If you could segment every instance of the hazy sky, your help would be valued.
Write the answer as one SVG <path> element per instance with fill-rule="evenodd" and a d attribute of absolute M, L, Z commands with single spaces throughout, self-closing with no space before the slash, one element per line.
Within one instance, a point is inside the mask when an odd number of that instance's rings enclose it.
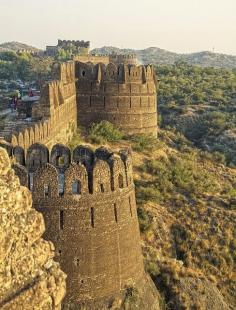
<path fill-rule="evenodd" d="M 55 45 L 58 38 L 65 39 L 79 39 L 90 40 L 92 47 L 100 47 L 106 45 L 111 45 L 119 47 L 142 48 L 154 46 L 178 52 L 191 52 L 203 50 L 213 50 L 236 55 L 236 0 L 118 0 L 17 0 L 0 0 L 0 42 L 11 41 L 19 41 L 43 48 L 47 45 Z"/>

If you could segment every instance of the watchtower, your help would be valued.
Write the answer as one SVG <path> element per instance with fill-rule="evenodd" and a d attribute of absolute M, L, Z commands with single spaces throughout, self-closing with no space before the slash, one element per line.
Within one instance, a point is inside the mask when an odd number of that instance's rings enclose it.
<path fill-rule="evenodd" d="M 56 250 L 56 258 L 60 263 L 62 269 L 67 275 L 67 293 L 64 303 L 75 305 L 105 298 L 124 290 L 127 286 L 142 282 L 144 274 L 143 259 L 141 252 L 139 227 L 137 217 L 135 195 L 132 172 L 132 163 L 130 150 L 123 150 L 117 153 L 104 148 L 99 148 L 95 152 L 85 146 L 79 146 L 71 153 L 67 147 L 59 144 L 54 146 L 50 152 L 44 145 L 36 144 L 29 148 L 25 159 L 20 161 L 26 163 L 26 168 L 17 164 L 13 166 L 23 185 L 28 185 L 32 191 L 33 203 L 34 207 L 43 214 L 46 226 L 46 231 L 44 238 L 53 242 Z"/>
<path fill-rule="evenodd" d="M 76 80 L 78 116 L 78 124 L 87 127 L 93 122 L 98 122 L 106 120 L 121 128 L 128 134 L 149 133 L 155 135 L 157 134 L 157 105 L 156 80 L 153 65 L 141 66 L 109 63 L 108 65 L 76 62 Z"/>

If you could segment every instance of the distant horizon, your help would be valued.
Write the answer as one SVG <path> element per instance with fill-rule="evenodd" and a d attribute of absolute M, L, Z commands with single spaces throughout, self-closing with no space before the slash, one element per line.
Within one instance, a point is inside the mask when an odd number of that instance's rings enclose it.
<path fill-rule="evenodd" d="M 200 50 L 185 52 L 181 52 L 170 50 L 167 49 L 159 46 L 148 46 L 143 48 L 123 47 L 119 47 L 115 45 L 101 45 L 103 46 L 98 46 L 96 47 L 92 46 L 90 47 L 90 51 L 95 50 L 93 49 L 108 48 L 115 48 L 129 50 L 138 50 L 136 51 L 145 50 L 151 48 L 157 48 L 171 53 L 187 55 L 188 54 L 192 54 L 206 52 L 217 54 L 221 54 L 231 56 L 235 56 L 236 58 L 236 52 L 235 54 L 225 53 L 220 51 L 212 50 Z M 32 43 L 25 42 L 13 40 L 14 41 L 10 41 L 0 42 L 0 47 L 2 44 L 13 43 L 24 44 L 40 50 L 44 50 L 46 49 L 46 45 L 45 46 L 41 48 L 32 44 Z M 57 39 L 55 44 L 46 44 L 48 45 L 53 45 L 51 46 L 57 45 Z M 61 38 L 59 39 L 66 40 L 67 40 L 67 38 Z M 73 40 L 78 40 L 76 39 L 70 39 Z"/>
<path fill-rule="evenodd" d="M 0 22 L 0 42 L 12 41 L 23 42 L 31 42 L 32 46 L 44 49 L 46 45 L 56 45 L 57 38 L 78 39 L 90 40 L 93 48 L 101 46 L 116 46 L 120 48 L 144 49 L 150 47 L 158 47 L 176 53 L 187 54 L 205 51 L 231 55 L 236 55 L 236 39 L 235 22 L 236 0 L 180 0 L 176 1 L 170 0 L 148 0 L 144 1 L 136 0 L 92 0 L 88 1 L 80 0 L 43 0 L 39 1 L 25 0 L 0 0 L 1 17 Z"/>

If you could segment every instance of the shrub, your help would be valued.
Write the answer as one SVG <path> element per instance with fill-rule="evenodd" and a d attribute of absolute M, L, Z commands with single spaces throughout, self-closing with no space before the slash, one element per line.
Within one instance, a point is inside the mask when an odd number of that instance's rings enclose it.
<path fill-rule="evenodd" d="M 90 128 L 89 133 L 89 137 L 88 135 L 89 140 L 93 143 L 100 144 L 106 142 L 116 142 L 122 139 L 123 137 L 123 133 L 114 127 L 110 122 L 106 121 L 102 121 L 99 123 L 93 123 Z"/>
<path fill-rule="evenodd" d="M 74 149 L 76 147 L 80 144 L 81 144 L 82 140 L 82 136 L 81 138 L 82 133 L 82 129 L 80 128 L 78 128 L 76 133 L 68 144 L 68 145 L 70 149 Z"/>
<path fill-rule="evenodd" d="M 154 136 L 150 134 L 138 134 L 140 135 L 135 135 L 131 137 L 132 145 L 133 149 L 138 152 L 151 151 L 158 148 L 159 147 L 161 142 Z"/>
<path fill-rule="evenodd" d="M 138 207 L 137 211 L 138 215 L 138 216 L 140 227 L 141 232 L 144 233 L 148 231 L 151 228 L 152 224 L 152 218 L 149 212 L 142 207 Z"/>

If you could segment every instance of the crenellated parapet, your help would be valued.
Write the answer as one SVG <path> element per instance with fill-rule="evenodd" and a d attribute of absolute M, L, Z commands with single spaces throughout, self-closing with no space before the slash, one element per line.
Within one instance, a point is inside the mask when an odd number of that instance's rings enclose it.
<path fill-rule="evenodd" d="M 109 62 L 113 63 L 120 64 L 122 63 L 127 65 L 129 64 L 134 65 L 138 65 L 138 60 L 136 55 L 134 54 L 118 54 L 112 53 L 114 54 L 109 55 Z"/>
<path fill-rule="evenodd" d="M 52 75 L 54 79 L 59 81 L 65 84 L 74 82 L 75 80 L 75 63 L 72 61 L 67 61 L 69 62 L 59 63 L 54 63 L 52 70 Z"/>
<path fill-rule="evenodd" d="M 111 62 L 107 65 L 103 63 L 94 64 L 90 63 L 76 62 L 76 67 L 75 71 L 76 75 L 76 79 L 80 82 L 84 81 L 99 82 L 114 81 L 121 84 L 126 83 L 138 82 L 142 84 L 146 83 L 147 81 L 156 82 L 154 68 L 152 65 L 148 65 L 144 66 L 145 65 L 123 64 L 124 63 L 116 64 Z"/>
<path fill-rule="evenodd" d="M 52 76 L 55 79 L 43 85 L 41 92 L 41 98 L 39 104 L 34 106 L 32 112 L 32 118 L 35 120 L 41 119 L 47 117 L 52 117 L 63 109 L 62 106 L 67 104 L 69 101 L 75 104 L 76 97 L 75 80 L 75 64 L 71 61 L 72 62 L 58 63 L 54 63 L 52 70 Z"/>
<path fill-rule="evenodd" d="M 107 65 L 101 63 L 94 65 L 90 63 L 85 63 L 77 62 L 75 70 L 76 76 L 76 85 L 78 113 L 78 122 L 83 126 L 88 126 L 93 122 L 98 122 L 106 120 L 114 124 L 124 130 L 127 134 L 150 133 L 156 136 L 157 130 L 157 102 L 156 79 L 153 65 L 141 66 L 110 63 Z"/>
<path fill-rule="evenodd" d="M 74 134 L 77 128 L 77 109 L 76 98 L 75 75 L 75 66 L 74 62 L 65 62 L 67 63 L 55 64 L 53 66 L 53 75 L 55 79 L 44 84 L 41 90 L 41 97 L 38 104 L 33 105 L 31 121 L 25 123 L 19 127 L 15 128 L 6 134 L 4 134 L 4 138 L 14 146 L 17 146 L 26 150 L 34 143 L 42 143 L 50 146 L 58 141 L 65 142 L 69 141 Z"/>
<path fill-rule="evenodd" d="M 90 48 L 90 41 L 78 40 L 60 40 L 59 38 L 58 43 L 58 47 L 63 47 L 61 48 L 71 45 L 82 48 Z"/>
<path fill-rule="evenodd" d="M 8 152 L 9 156 L 15 157 L 15 166 L 16 173 L 24 185 L 26 185 L 26 180 L 30 181 L 30 173 L 33 177 L 27 186 L 33 191 L 33 196 L 39 199 L 47 198 L 66 197 L 75 194 L 84 195 L 105 193 L 109 194 L 120 189 L 128 188 L 129 186 L 133 187 L 132 166 L 131 154 L 128 150 L 124 150 L 117 153 L 112 152 L 104 148 L 100 148 L 94 151 L 89 147 L 81 145 L 77 147 L 72 151 L 64 145 L 60 144 L 54 145 L 50 151 L 45 145 L 37 143 L 30 146 L 26 153 L 23 147 L 15 146 L 8 143 L 0 143 L 0 146 L 5 148 Z M 44 186 L 47 185 L 48 194 L 45 197 Z M 49 190 L 54 183 L 53 191 Z M 63 179 L 59 180 L 64 175 Z M 76 185 L 72 182 L 77 182 Z"/>
<path fill-rule="evenodd" d="M 78 146 L 72 151 L 65 146 L 60 144 L 54 146 L 50 152 L 48 148 L 41 144 L 34 144 L 28 149 L 25 158 L 15 158 L 17 162 L 13 167 L 22 185 L 29 187 L 32 192 L 33 206 L 44 215 L 46 230 L 44 237 L 54 243 L 57 254 L 56 258 L 60 263 L 62 269 L 67 275 L 67 294 L 65 300 L 66 305 L 72 304 L 76 306 L 105 298 L 123 291 L 127 286 L 141 283 L 144 278 L 143 258 L 141 252 L 139 228 L 137 216 L 135 195 L 132 171 L 132 160 L 130 150 L 126 149 L 115 152 L 103 147 L 94 151 L 88 146 Z M 5 147 L 11 156 L 16 153 L 16 149 L 7 143 Z"/>

